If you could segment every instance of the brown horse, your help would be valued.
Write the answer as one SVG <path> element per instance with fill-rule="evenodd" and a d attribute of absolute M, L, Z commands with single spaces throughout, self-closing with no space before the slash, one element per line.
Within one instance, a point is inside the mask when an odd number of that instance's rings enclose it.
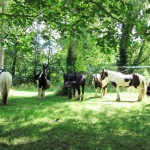
<path fill-rule="evenodd" d="M 106 95 L 108 82 L 105 78 L 105 80 L 101 80 L 101 78 L 100 74 L 92 74 L 93 80 L 92 78 L 92 83 L 95 89 L 95 97 L 97 97 L 97 91 L 99 86 L 101 93 L 101 97 L 104 97 Z"/>

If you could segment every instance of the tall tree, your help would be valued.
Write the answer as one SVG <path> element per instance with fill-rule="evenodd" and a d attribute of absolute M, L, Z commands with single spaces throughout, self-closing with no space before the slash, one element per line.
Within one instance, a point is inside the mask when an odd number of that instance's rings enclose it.
<path fill-rule="evenodd" d="M 11 7 L 9 13 L 0 13 L 0 15 L 3 18 L 7 17 L 9 21 L 10 31 L 11 34 L 11 26 L 13 23 L 17 30 L 18 26 L 26 27 L 27 28 L 32 25 L 36 19 L 39 25 L 42 21 L 43 22 L 51 27 L 50 28 L 58 31 L 63 39 L 71 37 L 71 39 L 77 39 L 77 44 L 70 44 L 75 42 L 71 40 L 68 50 L 73 52 L 71 57 L 75 59 L 71 59 L 70 57 L 66 57 L 67 61 L 67 70 L 77 70 L 78 67 L 75 65 L 80 65 L 79 61 L 78 56 L 82 57 L 82 60 L 87 60 L 87 66 L 89 62 L 88 60 L 94 60 L 92 63 L 96 62 L 96 60 L 103 61 L 104 66 L 108 62 L 110 62 L 110 57 L 116 56 L 117 60 L 113 59 L 111 60 L 113 65 L 117 64 L 122 66 L 126 65 L 139 64 L 139 62 L 137 63 L 139 57 L 141 62 L 146 59 L 146 54 L 144 55 L 146 51 L 147 40 L 146 36 L 148 36 L 148 18 L 144 17 L 146 16 L 145 12 L 146 8 L 145 7 L 148 1 L 149 0 L 126 0 L 122 1 L 118 0 L 110 0 L 112 1 L 104 0 L 76 0 L 72 1 L 68 0 L 35 0 L 31 1 L 27 0 L 22 1 L 16 0 L 11 2 Z M 85 45 L 80 47 L 78 46 L 80 43 L 80 39 L 83 39 L 83 33 L 89 34 L 93 41 L 93 46 L 95 50 L 89 48 L 89 51 L 84 49 Z M 89 54 L 91 49 L 92 58 L 86 57 L 85 58 L 75 52 L 81 51 L 82 55 Z M 20 50 L 26 51 L 26 49 L 21 46 Z M 135 53 L 134 54 L 131 60 L 131 53 Z M 142 47 L 142 43 L 145 39 L 144 45 Z M 37 44 L 34 43 L 33 50 Z M 139 37 L 139 43 L 136 41 Z M 21 41 L 18 45 L 22 45 Z M 65 42 L 62 47 L 67 44 Z M 69 51 L 68 55 L 72 54 Z M 102 64 L 97 61 L 97 64 Z M 28 32 L 24 33 L 28 35 Z M 86 38 L 84 38 L 86 44 Z M 141 45 L 141 48 L 137 47 Z M 38 35 L 42 33 L 38 33 Z M 15 42 L 11 44 L 15 44 Z M 72 57 L 73 55 L 76 57 Z"/>
<path fill-rule="evenodd" d="M 3 64 L 4 50 L 4 46 L 3 48 L 4 42 L 4 21 L 3 17 L 1 17 L 0 22 L 0 34 L 1 32 L 0 37 L 0 69 L 3 69 Z M 1 12 L 2 13 L 4 13 L 5 9 L 5 0 L 3 0 L 0 2 Z"/>
<path fill-rule="evenodd" d="M 66 61 L 66 69 L 68 73 L 75 72 L 76 72 L 76 64 L 77 56 L 76 52 L 77 44 L 77 40 L 75 39 L 70 39 L 68 50 L 68 53 Z"/>

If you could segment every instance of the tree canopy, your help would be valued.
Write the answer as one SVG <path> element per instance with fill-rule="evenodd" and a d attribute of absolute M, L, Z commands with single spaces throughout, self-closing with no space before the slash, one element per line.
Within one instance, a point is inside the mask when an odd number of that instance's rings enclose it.
<path fill-rule="evenodd" d="M 0 51 L 1 57 L 4 52 L 4 68 L 8 69 L 16 79 L 23 77 L 28 79 L 34 74 L 32 73 L 40 70 L 40 65 L 44 62 L 48 63 L 50 67 L 49 68 L 51 75 L 54 76 L 58 73 L 74 71 L 84 72 L 97 71 L 100 67 L 107 66 L 117 66 L 119 70 L 123 70 L 122 66 L 130 66 L 149 65 L 150 57 L 150 52 L 149 48 L 150 42 L 150 7 L 149 0 L 110 0 L 112 1 L 104 0 L 76 0 L 72 1 L 68 0 L 15 0 L 12 1 L 8 0 L 2 0 L 0 5 L 1 9 L 0 16 L 1 20 Z M 0 67 L 3 68 L 3 57 L 0 58 Z"/>

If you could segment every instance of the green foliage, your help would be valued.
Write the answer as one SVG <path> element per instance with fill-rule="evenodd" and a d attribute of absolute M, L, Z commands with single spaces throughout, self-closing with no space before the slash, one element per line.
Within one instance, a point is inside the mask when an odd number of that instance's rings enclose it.
<path fill-rule="evenodd" d="M 51 77 L 51 79 L 54 84 L 62 82 L 62 77 L 56 79 L 57 73 L 63 74 L 63 72 L 79 71 L 80 72 L 96 72 L 104 66 L 108 67 L 113 65 L 147 65 L 149 61 L 149 52 L 148 48 L 149 44 L 149 8 L 147 7 L 148 1 L 146 0 L 127 0 L 123 1 L 115 0 L 110 1 L 106 0 L 101 1 L 97 0 L 76 0 L 72 1 L 66 0 L 35 0 L 31 1 L 27 0 L 16 0 L 14 1 L 6 1 L 6 8 L 4 13 L 0 13 L 1 18 L 4 23 L 3 27 L 4 31 L 4 37 L 5 59 L 4 64 L 6 69 L 11 71 L 14 76 L 15 80 L 30 76 L 36 71 L 38 72 L 41 68 L 41 64 L 45 62 L 49 64 L 49 70 Z M 75 39 L 75 44 L 70 44 L 68 49 L 68 39 Z M 143 48 L 143 42 L 145 43 Z"/>

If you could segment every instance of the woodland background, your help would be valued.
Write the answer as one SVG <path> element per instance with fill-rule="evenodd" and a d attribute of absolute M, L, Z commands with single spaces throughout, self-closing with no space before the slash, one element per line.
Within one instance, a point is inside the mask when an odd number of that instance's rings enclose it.
<path fill-rule="evenodd" d="M 132 66 L 136 67 L 141 66 L 150 66 L 150 60 L 150 0 L 72 0 L 0 0 L 0 9 L 1 7 L 0 18 L 0 68 L 3 68 L 11 73 L 13 77 L 13 85 L 28 84 L 33 83 L 33 75 L 41 71 L 43 63 L 49 63 L 49 73 L 52 85 L 60 85 L 63 81 L 63 74 L 71 72 L 82 72 L 87 75 L 88 80 L 87 84 L 91 84 L 90 78 L 92 73 L 97 73 L 102 69 L 106 68 L 107 69 L 123 71 L 125 69 L 127 69 L 126 73 L 137 72 L 144 74 L 149 81 L 150 68 L 146 67 L 135 69 Z"/>

